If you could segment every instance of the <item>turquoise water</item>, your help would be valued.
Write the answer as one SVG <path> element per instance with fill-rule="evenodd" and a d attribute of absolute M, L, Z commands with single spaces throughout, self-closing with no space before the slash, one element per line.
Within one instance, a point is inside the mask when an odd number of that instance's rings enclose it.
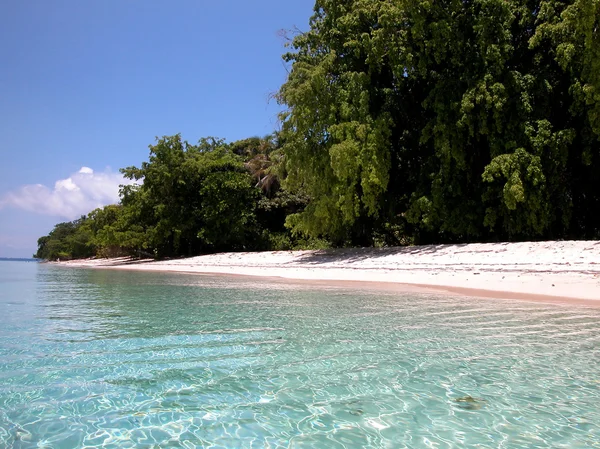
<path fill-rule="evenodd" d="M 583 448 L 600 447 L 600 309 L 521 302 L 304 286 L 291 283 L 234 278 L 73 269 L 30 263 L 0 262 L 0 448 L 194 448 Z"/>

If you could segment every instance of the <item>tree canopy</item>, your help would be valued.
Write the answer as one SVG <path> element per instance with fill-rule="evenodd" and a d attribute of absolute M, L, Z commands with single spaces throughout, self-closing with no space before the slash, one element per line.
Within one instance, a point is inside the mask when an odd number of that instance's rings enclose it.
<path fill-rule="evenodd" d="M 195 146 L 181 140 L 180 135 L 159 139 L 155 145 L 151 146 L 149 162 L 144 162 L 140 168 L 130 167 L 121 170 L 125 177 L 138 181 L 143 180 L 141 184 L 124 187 L 122 203 L 133 210 L 134 224 L 142 225 L 144 236 L 143 247 L 152 248 L 159 256 L 171 256 L 177 254 L 193 255 L 202 252 L 224 249 L 242 249 L 248 244 L 255 225 L 254 208 L 259 193 L 252 185 L 251 178 L 244 165 L 242 159 L 229 150 L 222 140 L 211 138 L 204 138 Z"/>
<path fill-rule="evenodd" d="M 124 176 L 136 183 L 121 186 L 121 204 L 107 206 L 95 210 L 75 221 L 58 224 L 50 234 L 39 239 L 37 257 L 45 259 L 66 259 L 88 257 L 95 255 L 109 257 L 128 255 L 163 257 L 188 256 L 217 251 L 235 250 L 290 249 L 298 244 L 284 227 L 285 219 L 288 214 L 304 207 L 306 201 L 302 195 L 282 191 L 276 166 L 279 159 L 277 139 L 273 136 L 262 138 L 255 137 L 228 144 L 224 140 L 210 137 L 201 139 L 196 146 L 182 140 L 180 135 L 160 137 L 150 148 L 149 160 L 138 167 L 132 166 L 121 170 Z"/>
<path fill-rule="evenodd" d="M 149 160 L 138 167 L 126 167 L 121 173 L 138 184 L 122 187 L 120 204 L 96 210 L 74 222 L 58 224 L 52 232 L 38 241 L 38 256 L 46 258 L 98 255 L 140 254 L 167 257 L 228 250 L 286 249 L 312 247 L 570 238 L 600 238 L 600 0 L 442 0 L 317 0 L 308 31 L 295 33 L 284 56 L 290 74 L 275 96 L 283 108 L 280 131 L 265 137 L 252 137 L 231 143 L 208 136 L 192 146 L 178 135 L 160 138 L 150 148 Z"/>
<path fill-rule="evenodd" d="M 385 0 L 317 0 L 308 32 L 296 35 L 285 58 L 291 65 L 290 76 L 279 92 L 279 101 L 288 108 L 283 117 L 284 150 L 290 175 L 287 181 L 290 187 L 306 189 L 312 201 L 304 211 L 287 219 L 296 231 L 353 243 L 391 228 L 413 236 L 419 241 L 458 241 L 598 236 L 600 101 L 600 2 L 596 0 L 556 1 L 507 1 L 501 0 L 392 2 Z"/>

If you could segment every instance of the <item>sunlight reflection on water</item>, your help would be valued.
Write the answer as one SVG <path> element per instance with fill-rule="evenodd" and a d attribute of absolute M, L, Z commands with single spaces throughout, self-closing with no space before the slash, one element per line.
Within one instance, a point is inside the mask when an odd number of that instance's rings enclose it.
<path fill-rule="evenodd" d="M 600 309 L 519 302 L 303 285 L 236 278 L 74 269 L 44 265 L 21 266 L 4 262 L 0 268 L 0 447 L 106 448 L 141 447 L 347 448 L 380 447 L 505 447 L 510 448 L 593 447 L 600 446 Z"/>

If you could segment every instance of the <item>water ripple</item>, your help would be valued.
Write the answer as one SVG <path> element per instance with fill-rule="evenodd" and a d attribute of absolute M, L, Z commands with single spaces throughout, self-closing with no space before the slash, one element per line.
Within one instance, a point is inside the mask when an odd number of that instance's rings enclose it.
<path fill-rule="evenodd" d="M 0 448 L 152 448 L 156 447 L 257 448 L 445 448 L 468 447 L 536 448 L 558 447 L 573 448 L 600 447 L 600 309 L 521 302 L 347 290 L 212 277 L 67 269 L 36 265 L 29 277 L 19 278 L 35 287 L 12 284 L 0 291 L 0 307 L 10 311 L 0 317 Z"/>

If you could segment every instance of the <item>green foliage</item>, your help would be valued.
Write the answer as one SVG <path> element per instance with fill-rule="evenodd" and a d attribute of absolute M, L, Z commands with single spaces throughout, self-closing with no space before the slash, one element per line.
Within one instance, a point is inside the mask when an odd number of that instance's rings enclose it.
<path fill-rule="evenodd" d="M 48 260 L 53 260 L 60 259 L 65 260 L 89 257 L 94 255 L 96 249 L 93 243 L 92 232 L 89 221 L 84 215 L 82 217 L 71 222 L 65 222 L 57 224 L 47 237 L 45 236 L 38 239 L 38 249 L 36 253 L 33 257 Z"/>
<path fill-rule="evenodd" d="M 133 240 L 140 238 L 138 245 L 153 252 L 158 256 L 191 255 L 203 252 L 227 249 L 243 249 L 252 243 L 251 235 L 255 232 L 255 210 L 259 191 L 252 186 L 251 178 L 241 158 L 230 150 L 222 140 L 212 138 L 202 139 L 197 146 L 188 144 L 177 135 L 157 139 L 157 143 L 150 147 L 150 159 L 139 168 L 131 167 L 122 170 L 123 174 L 130 179 L 144 181 L 138 186 L 131 186 L 123 189 L 123 205 L 129 215 L 130 223 L 127 228 L 131 229 L 133 224 L 141 226 L 139 235 L 129 236 Z"/>
<path fill-rule="evenodd" d="M 297 34 L 289 43 L 289 76 L 276 97 L 285 108 L 281 133 L 245 139 L 231 143 L 208 136 L 193 146 L 177 135 L 158 139 L 150 148 L 149 161 L 121 172 L 138 183 L 121 187 L 121 203 L 96 210 L 74 222 L 58 224 L 52 232 L 38 241 L 38 257 L 53 259 L 105 255 L 140 254 L 168 257 L 227 250 L 322 248 L 337 246 L 382 246 L 417 243 L 556 238 L 600 238 L 600 0 L 538 1 L 477 0 L 459 1 L 317 0 L 308 32 Z"/>
<path fill-rule="evenodd" d="M 316 237 L 325 236 L 343 244 L 357 244 L 366 236 L 389 235 L 386 229 L 398 228 L 418 241 L 458 241 L 598 235 L 599 180 L 600 90 L 600 0 L 585 0 L 528 2 L 499 0 L 390 2 L 383 0 L 317 0 L 309 31 L 295 36 L 284 59 L 291 63 L 290 76 L 279 92 L 279 101 L 288 107 L 282 116 L 285 159 L 289 175 L 285 185 L 305 191 L 312 200 L 302 212 L 287 217 L 293 231 Z"/>
<path fill-rule="evenodd" d="M 303 213 L 289 217 L 288 225 L 297 232 L 316 236 L 326 235 L 339 242 L 346 240 L 359 230 L 353 226 L 360 216 L 377 217 L 379 213 L 379 197 L 387 190 L 389 178 L 389 152 L 388 148 L 390 119 L 384 109 L 373 115 L 372 104 L 381 95 L 380 87 L 368 71 L 365 63 L 364 32 L 369 30 L 369 18 L 375 17 L 376 9 L 368 2 L 362 2 L 359 8 L 348 8 L 336 2 L 318 2 L 311 23 L 311 31 L 296 37 L 292 43 L 296 52 L 287 54 L 284 59 L 293 63 L 289 79 L 280 90 L 279 101 L 288 105 L 290 113 L 285 115 L 283 136 L 286 140 L 284 148 L 288 173 L 287 186 L 293 190 L 303 189 L 312 200 Z"/>
<path fill-rule="evenodd" d="M 140 252 L 144 247 L 142 229 L 140 225 L 136 223 L 132 208 L 126 208 L 121 205 L 109 205 L 93 211 L 87 216 L 90 221 L 90 226 L 94 234 L 93 241 L 97 249 L 96 255 L 102 257 L 116 257 L 136 254 L 140 256 Z"/>
<path fill-rule="evenodd" d="M 156 144 L 150 147 L 150 158 L 139 167 L 129 167 L 121 170 L 124 176 L 136 182 L 121 187 L 121 203 L 94 210 L 87 216 L 73 222 L 59 224 L 50 235 L 40 238 L 37 256 L 45 259 L 89 257 L 95 255 L 102 257 L 130 256 L 161 257 L 187 256 L 216 251 L 273 249 L 291 249 L 298 243 L 284 226 L 286 216 L 303 208 L 307 201 L 305 195 L 283 190 L 280 183 L 282 157 L 276 136 L 247 139 L 229 144 L 220 139 L 204 138 L 196 145 L 191 145 L 176 135 L 157 139 Z"/>
<path fill-rule="evenodd" d="M 484 200 L 491 206 L 487 208 L 484 224 L 493 229 L 497 222 L 503 223 L 510 239 L 515 236 L 526 237 L 535 237 L 543 233 L 548 217 L 550 206 L 545 200 L 546 196 L 545 186 L 546 181 L 541 164 L 540 157 L 532 155 L 520 147 L 514 153 L 500 155 L 492 160 L 483 173 L 483 180 L 493 185 L 484 192 Z"/>

